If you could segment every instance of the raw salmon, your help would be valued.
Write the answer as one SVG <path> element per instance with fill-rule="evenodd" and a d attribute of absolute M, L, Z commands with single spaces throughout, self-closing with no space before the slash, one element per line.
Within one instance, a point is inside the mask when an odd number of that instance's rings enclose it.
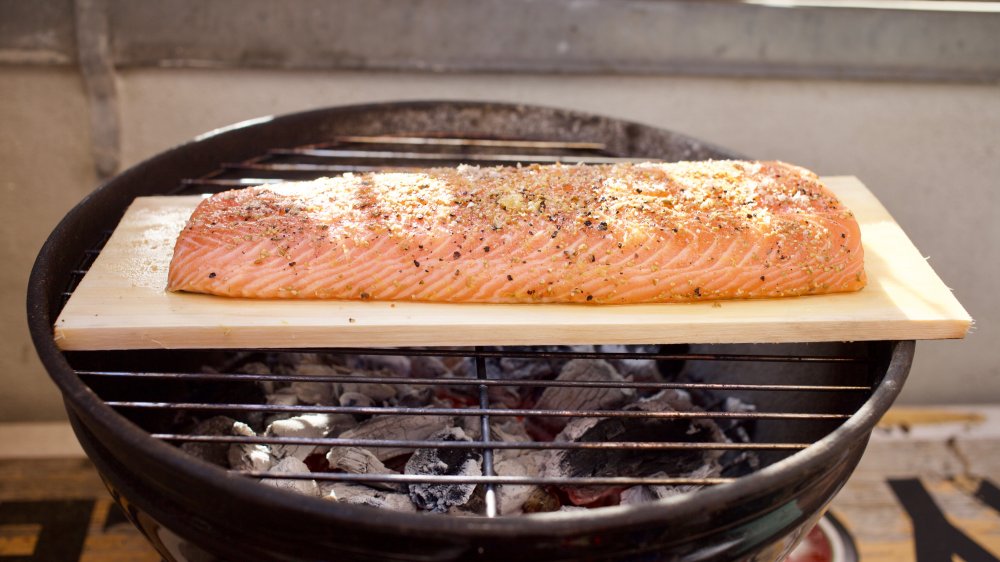
<path fill-rule="evenodd" d="M 321 299 L 354 299 L 500 303 L 639 303 L 775 297 L 860 290 L 866 283 L 859 226 L 853 216 L 811 171 L 781 162 L 711 161 L 699 162 L 481 168 L 464 166 L 400 173 L 370 173 L 228 191 L 206 199 L 198 206 L 176 242 L 167 289 L 235 297 Z"/>

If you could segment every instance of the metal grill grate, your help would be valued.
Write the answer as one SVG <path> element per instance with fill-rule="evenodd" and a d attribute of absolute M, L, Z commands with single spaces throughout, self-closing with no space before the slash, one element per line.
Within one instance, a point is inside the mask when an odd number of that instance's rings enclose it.
<path fill-rule="evenodd" d="M 507 449 L 672 452 L 698 450 L 743 451 L 760 455 L 764 466 L 795 453 L 840 425 L 865 400 L 881 378 L 862 343 L 845 352 L 804 354 L 798 352 L 750 353 L 724 347 L 625 352 L 587 351 L 555 351 L 545 348 L 406 349 L 228 350 L 220 372 L 205 373 L 189 368 L 90 368 L 85 354 L 76 354 L 77 373 L 111 406 L 149 431 L 153 438 L 173 443 L 300 445 L 324 447 L 371 447 L 463 449 L 480 451 L 484 463 L 482 476 L 387 474 L 353 474 L 322 471 L 293 474 L 242 471 L 247 477 L 395 484 L 430 483 L 483 485 L 485 501 L 484 515 L 496 516 L 496 486 L 516 484 L 548 486 L 719 485 L 739 476 L 702 477 L 680 476 L 519 477 L 494 474 L 493 452 Z M 332 174 L 459 164 L 504 165 L 561 162 L 607 163 L 633 160 L 608 154 L 600 143 L 433 137 L 344 136 L 328 144 L 291 149 L 275 149 L 250 161 L 225 165 L 205 177 L 183 181 L 176 193 L 199 193 L 287 180 L 304 180 Z M 255 413 L 323 413 L 359 416 L 391 415 L 404 416 L 435 414 L 478 418 L 481 438 L 470 441 L 437 441 L 422 439 L 370 439 L 195 435 L 182 434 L 169 424 L 179 416 L 226 413 L 237 419 Z M 779 423 L 787 429 L 772 433 L 793 438 L 744 442 L 629 441 L 555 441 L 505 442 L 491 441 L 492 416 L 545 418 L 709 419 L 732 424 Z M 288 405 L 243 402 L 224 399 L 196 400 L 198 386 L 236 387 L 264 383 L 310 382 L 394 384 L 470 389 L 478 399 L 475 403 L 449 408 L 390 406 Z M 627 388 L 638 393 L 674 390 L 718 396 L 783 396 L 775 402 L 783 407 L 764 411 L 674 411 L 606 410 L 588 411 L 501 407 L 491 403 L 489 390 L 500 387 L 537 388 Z M 486 360 L 504 358 L 536 360 L 601 359 L 609 360 L 648 359 L 676 364 L 753 365 L 756 372 L 779 374 L 762 383 L 726 370 L 716 378 L 656 382 L 626 381 L 505 380 L 487 377 Z M 475 378 L 453 379 L 354 375 L 347 372 L 331 375 L 253 374 L 233 368 L 242 359 L 255 353 L 285 354 L 308 351 L 354 355 L 469 357 L 475 364 Z M 157 395 L 164 388 L 185 389 L 189 396 L 167 400 Z M 100 249 L 93 249 L 74 277 L 78 281 Z M 837 374 L 814 378 L 809 373 L 817 367 Z M 104 366 L 114 354 L 104 353 L 100 364 Z M 180 364 L 185 351 L 170 354 Z M 143 366 L 163 363 L 142 359 Z M 802 423 L 804 429 L 787 428 Z M 789 381 L 786 372 L 797 372 Z"/>

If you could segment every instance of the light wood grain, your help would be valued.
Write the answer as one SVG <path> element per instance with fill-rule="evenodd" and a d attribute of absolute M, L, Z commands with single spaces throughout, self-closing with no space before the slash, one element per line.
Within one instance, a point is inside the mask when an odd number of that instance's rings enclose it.
<path fill-rule="evenodd" d="M 971 324 L 970 317 L 874 195 L 855 177 L 830 177 L 823 180 L 855 214 L 861 226 L 870 285 L 858 293 L 757 300 L 610 306 L 532 304 L 510 305 L 389 302 L 256 300 L 165 292 L 166 276 L 175 238 L 200 197 L 147 197 L 135 201 L 60 315 L 54 329 L 59 347 L 70 350 L 169 348 L 302 347 L 644 343 L 741 343 L 962 338 Z"/>

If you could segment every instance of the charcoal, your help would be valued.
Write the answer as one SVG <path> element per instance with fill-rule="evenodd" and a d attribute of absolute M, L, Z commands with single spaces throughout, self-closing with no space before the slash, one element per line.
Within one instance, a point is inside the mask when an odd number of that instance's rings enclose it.
<path fill-rule="evenodd" d="M 379 371 L 388 371 L 393 375 L 400 377 L 407 377 L 411 376 L 411 363 L 410 358 L 405 356 L 383 355 L 359 355 L 355 356 L 347 356 L 347 366 L 356 370 Z"/>
<path fill-rule="evenodd" d="M 410 371 L 409 375 L 416 378 L 436 378 L 449 375 L 451 372 L 441 357 L 427 356 L 415 356 L 410 359 Z"/>
<path fill-rule="evenodd" d="M 505 357 L 500 359 L 498 364 L 503 378 L 510 380 L 517 380 L 550 378 L 558 372 L 558 367 L 554 365 L 552 361 L 545 359 L 521 358 L 509 358 Z M 488 378 L 501 378 L 501 376 L 496 376 Z"/>
<path fill-rule="evenodd" d="M 726 450 L 718 460 L 722 467 L 722 475 L 728 477 L 740 477 L 757 470 L 760 466 L 760 458 L 754 451 L 738 450 Z M 738 419 L 719 420 L 719 425 L 727 439 L 736 443 L 748 443 L 752 441 L 750 434 L 754 427 L 754 420 Z M 722 411 L 731 412 L 755 412 L 757 407 L 734 397 L 727 397 L 722 403 Z"/>
<path fill-rule="evenodd" d="M 404 407 L 425 407 L 431 404 L 434 393 L 433 389 L 429 386 L 415 386 L 407 384 L 401 384 L 397 386 L 396 405 Z"/>
<path fill-rule="evenodd" d="M 429 415 L 395 415 L 375 416 L 340 434 L 339 438 L 350 439 L 370 439 L 393 440 L 403 439 L 422 440 L 452 425 L 452 416 Z M 409 453 L 413 449 L 394 447 L 380 447 L 368 449 L 382 462 L 392 458 Z"/>
<path fill-rule="evenodd" d="M 613 450 L 556 450 L 549 458 L 544 471 L 547 476 L 594 477 L 622 475 L 645 476 L 661 473 L 676 477 L 683 477 L 706 470 L 717 476 L 721 470 L 718 460 L 721 453 L 716 450 L 645 451 Z M 556 440 L 590 442 L 601 441 L 692 442 L 726 442 L 725 437 L 713 421 L 705 419 L 614 418 L 597 420 L 593 418 L 578 418 L 568 424 Z M 671 390 L 664 390 L 650 398 L 640 400 L 626 407 L 625 410 L 658 411 L 696 411 L 687 393 Z M 568 487 L 564 490 L 575 505 L 589 504 L 604 497 L 611 489 L 607 487 Z"/>
<path fill-rule="evenodd" d="M 615 409 L 632 399 L 635 391 L 629 388 L 599 388 L 549 387 L 544 390 L 534 406 L 539 409 L 569 410 L 576 411 Z M 624 382 L 623 378 L 611 364 L 602 360 L 573 359 L 564 365 L 556 380 L 561 381 L 593 381 Z M 562 417 L 539 417 L 528 420 L 541 434 L 548 433 L 555 434 L 565 427 L 570 418 Z"/>
<path fill-rule="evenodd" d="M 304 495 L 315 496 L 321 496 L 321 491 L 315 480 L 293 479 L 266 478 L 260 480 L 263 484 L 277 488 L 293 491 Z M 267 472 L 274 474 L 296 474 L 309 473 L 309 468 L 300 460 L 291 456 L 282 459 Z"/>
<path fill-rule="evenodd" d="M 273 422 L 266 428 L 265 436 L 315 438 L 324 437 L 335 431 L 354 424 L 353 418 L 349 416 L 336 414 L 305 414 Z M 274 444 L 271 451 L 277 459 L 292 456 L 302 461 L 317 448 L 312 445 L 296 445 Z"/>
<path fill-rule="evenodd" d="M 228 462 L 231 469 L 242 470 L 264 471 L 270 469 L 275 462 L 268 446 L 264 444 L 251 444 L 235 443 L 228 446 Z M 233 435 L 252 437 L 257 435 L 249 426 L 241 422 L 235 422 L 232 427 Z"/>
<path fill-rule="evenodd" d="M 557 357 L 521 358 L 509 357 L 498 359 L 499 373 L 489 373 L 489 378 L 504 378 L 510 380 L 539 379 L 549 379 L 555 377 L 561 370 L 568 360 Z M 578 345 L 576 346 L 546 346 L 539 348 L 529 348 L 533 351 L 552 352 L 570 352 L 584 353 L 593 352 L 595 347 L 588 345 Z M 525 349 L 517 347 L 503 347 L 498 349 L 502 351 L 519 351 Z"/>
<path fill-rule="evenodd" d="M 638 358 L 640 359 L 614 359 L 608 360 L 622 376 L 630 380 L 641 382 L 659 382 L 663 380 L 655 359 Z M 599 347 L 600 351 L 608 353 L 654 353 L 658 351 L 660 346 L 656 345 L 603 345 Z"/>
<path fill-rule="evenodd" d="M 478 476 L 482 475 L 482 456 L 479 451 L 471 449 L 439 448 L 424 448 L 415 451 L 406 464 L 405 473 L 417 475 L 449 475 Z M 410 500 L 420 509 L 441 513 L 447 512 L 452 506 L 460 506 L 468 502 L 476 488 L 475 484 L 418 483 L 409 485 Z M 460 428 L 452 427 L 431 435 L 429 439 L 439 441 L 471 441 Z"/>
<path fill-rule="evenodd" d="M 300 381 L 291 383 L 291 388 L 300 403 L 305 404 L 329 404 L 333 397 L 333 385 L 329 383 L 319 382 L 302 382 Z"/>
<path fill-rule="evenodd" d="M 325 455 L 331 470 L 355 474 L 398 474 L 398 472 L 388 468 L 372 453 L 366 449 L 358 447 L 334 447 Z M 386 483 L 372 482 L 366 484 L 370 487 L 395 491 L 401 491 L 401 486 L 393 483 Z"/>
<path fill-rule="evenodd" d="M 388 510 L 413 513 L 417 510 L 410 500 L 408 494 L 374 489 L 366 485 L 349 482 L 320 482 L 321 495 L 325 500 L 337 501 L 354 505 L 363 505 Z"/>
<path fill-rule="evenodd" d="M 368 395 L 357 392 L 344 392 L 339 397 L 339 405 L 347 407 L 370 407 L 374 405 L 374 400 Z"/>
<path fill-rule="evenodd" d="M 341 386 L 343 393 L 356 393 L 366 395 L 375 403 L 385 403 L 397 396 L 397 388 L 393 385 L 378 383 L 343 383 Z"/>
<path fill-rule="evenodd" d="M 210 463 L 225 467 L 229 466 L 228 455 L 229 443 L 193 442 L 185 442 L 179 446 L 186 453 Z M 233 426 L 236 421 L 229 417 L 220 415 L 206 419 L 198 423 L 189 433 L 193 435 L 216 436 L 233 436 Z"/>

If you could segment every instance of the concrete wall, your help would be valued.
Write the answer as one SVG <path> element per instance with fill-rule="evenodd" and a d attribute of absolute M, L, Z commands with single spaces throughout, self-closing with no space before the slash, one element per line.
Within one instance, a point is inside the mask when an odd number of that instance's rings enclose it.
<path fill-rule="evenodd" d="M 125 166 L 208 130 L 252 117 L 338 104 L 411 99 L 461 99 L 527 102 L 583 110 L 669 128 L 761 158 L 777 158 L 801 164 L 823 174 L 856 174 L 878 195 L 978 323 L 966 341 L 922 342 L 902 400 L 911 403 L 1000 402 L 1000 306 L 992 289 L 1000 275 L 1000 184 L 1000 86 L 993 85 L 712 78 L 333 72 L 162 69 L 123 71 L 119 76 L 123 128 L 122 151 Z M 50 419 L 62 416 L 58 396 L 35 357 L 25 329 L 23 298 L 28 269 L 41 243 L 62 214 L 96 184 L 90 160 L 86 106 L 82 84 L 74 70 L 0 67 L 0 212 L 3 216 L 2 329 L 0 352 L 0 419 Z"/>

